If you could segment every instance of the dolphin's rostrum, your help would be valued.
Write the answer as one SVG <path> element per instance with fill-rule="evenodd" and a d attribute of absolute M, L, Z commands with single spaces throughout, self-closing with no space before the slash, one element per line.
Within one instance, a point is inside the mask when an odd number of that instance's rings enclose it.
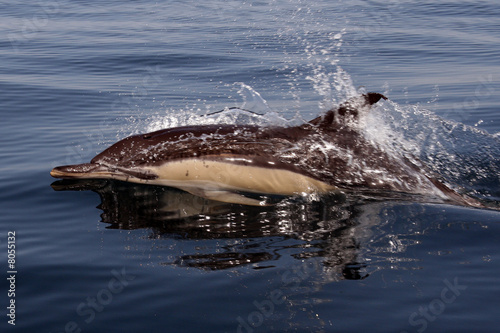
<path fill-rule="evenodd" d="M 150 133 L 130 136 L 116 143 L 99 154 L 88 163 L 56 167 L 50 173 L 55 178 L 88 179 L 102 178 L 175 187 L 206 198 L 227 202 L 254 205 L 263 204 L 257 195 L 271 195 L 286 196 L 315 193 L 321 194 L 333 191 L 365 193 L 388 192 L 428 195 L 442 198 L 455 203 L 476 206 L 481 205 L 474 200 L 460 195 L 408 160 L 392 156 L 367 140 L 357 128 L 356 123 L 360 115 L 367 112 L 371 106 L 386 97 L 377 93 L 368 93 L 349 100 L 340 106 L 309 122 L 298 126 L 282 127 L 263 127 L 251 125 L 205 125 L 170 128 Z"/>

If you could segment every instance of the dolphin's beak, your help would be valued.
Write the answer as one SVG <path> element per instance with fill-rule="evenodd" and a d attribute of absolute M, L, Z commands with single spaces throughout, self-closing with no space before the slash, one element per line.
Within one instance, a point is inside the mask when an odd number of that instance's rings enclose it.
<path fill-rule="evenodd" d="M 85 164 L 72 165 L 60 166 L 53 169 L 50 173 L 51 176 L 55 178 L 71 179 L 74 178 L 99 178 L 95 176 L 106 174 L 109 174 L 109 169 L 102 165 L 94 163 L 83 163 Z"/>
<path fill-rule="evenodd" d="M 158 178 L 158 176 L 150 171 L 138 168 L 130 168 L 110 167 L 97 163 L 85 163 L 81 164 L 61 166 L 53 168 L 50 174 L 53 178 L 70 179 L 115 179 L 127 181 L 132 181 L 133 178 L 140 182 L 144 182 Z"/>

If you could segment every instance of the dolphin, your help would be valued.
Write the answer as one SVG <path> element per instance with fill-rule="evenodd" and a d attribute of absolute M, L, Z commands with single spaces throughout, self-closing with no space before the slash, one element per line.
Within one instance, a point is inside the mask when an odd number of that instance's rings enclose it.
<path fill-rule="evenodd" d="M 227 125 L 229 124 L 187 126 L 165 129 L 149 133 L 130 136 L 114 144 L 96 156 L 88 163 L 55 167 L 50 173 L 54 178 L 73 179 L 114 179 L 129 182 L 174 187 L 205 198 L 224 202 L 248 205 L 266 205 L 262 197 L 278 197 L 336 192 L 345 193 L 349 192 L 370 194 L 383 193 L 413 194 L 437 197 L 460 205 L 481 206 L 473 199 L 460 195 L 428 172 L 421 164 L 402 157 L 393 156 L 365 138 L 356 125 L 360 116 L 369 112 L 370 106 L 388 98 L 378 93 L 367 93 L 348 100 L 339 106 L 308 122 L 297 126 L 285 126 Z"/>

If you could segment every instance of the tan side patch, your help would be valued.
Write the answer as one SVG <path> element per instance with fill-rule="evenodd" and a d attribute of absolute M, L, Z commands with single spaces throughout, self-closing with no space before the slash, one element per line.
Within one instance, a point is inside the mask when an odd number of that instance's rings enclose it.
<path fill-rule="evenodd" d="M 147 183 L 183 188 L 197 187 L 201 188 L 214 189 L 218 188 L 227 190 L 282 195 L 292 195 L 300 193 L 324 193 L 337 189 L 335 187 L 307 176 L 287 170 L 251 166 L 215 161 L 195 159 L 190 159 L 186 160 L 169 162 L 160 166 L 150 167 L 145 167 L 160 177 Z"/>

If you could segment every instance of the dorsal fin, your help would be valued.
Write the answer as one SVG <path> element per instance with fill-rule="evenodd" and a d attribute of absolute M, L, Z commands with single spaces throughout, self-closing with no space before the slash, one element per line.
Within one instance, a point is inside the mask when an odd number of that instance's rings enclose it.
<path fill-rule="evenodd" d="M 309 123 L 316 126 L 323 127 L 327 126 L 333 123 L 336 119 L 336 117 L 344 118 L 349 116 L 355 119 L 358 117 L 360 109 L 371 106 L 376 103 L 381 99 L 388 100 L 384 95 L 377 93 L 373 93 L 371 92 L 369 93 L 354 97 L 341 104 L 337 109 L 332 109 L 328 111 L 323 115 L 312 120 Z"/>

